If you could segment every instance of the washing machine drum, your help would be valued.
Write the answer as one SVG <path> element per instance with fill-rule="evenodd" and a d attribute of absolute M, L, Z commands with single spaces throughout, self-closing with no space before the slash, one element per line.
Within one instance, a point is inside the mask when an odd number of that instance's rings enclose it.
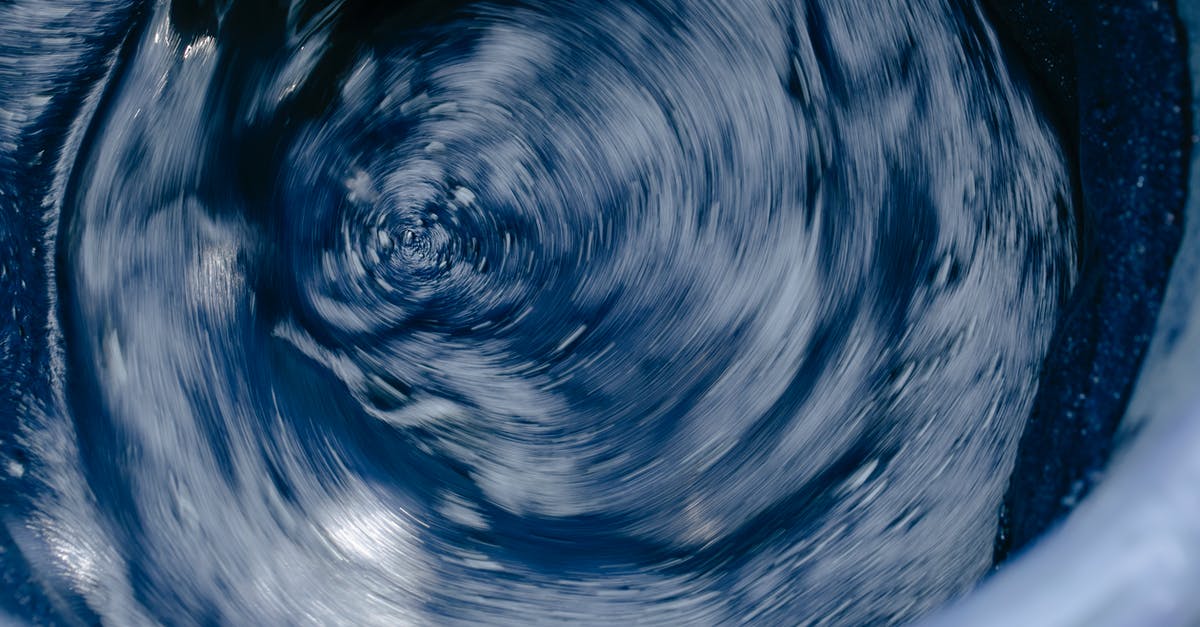
<path fill-rule="evenodd" d="M 0 6 L 0 569 L 0 608 L 15 622 L 83 624 L 898 624 L 1183 625 L 1200 615 L 1190 590 L 1200 583 L 1196 400 L 1200 346 L 1191 305 L 1198 247 L 1187 197 L 1192 140 L 1187 34 L 1195 10 L 1160 1 L 762 0 L 499 0 L 381 3 L 365 0 L 14 0 Z"/>

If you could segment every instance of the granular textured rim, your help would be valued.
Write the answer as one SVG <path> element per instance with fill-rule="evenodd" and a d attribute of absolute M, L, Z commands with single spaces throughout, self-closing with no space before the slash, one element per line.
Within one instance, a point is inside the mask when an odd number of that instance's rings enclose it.
<path fill-rule="evenodd" d="M 1193 139 L 1184 240 L 1175 263 L 1155 334 L 1120 433 L 1128 443 L 1117 451 L 1105 479 L 1062 525 L 1050 532 L 1027 552 L 988 580 L 972 594 L 921 624 L 926 625 L 1020 625 L 1053 627 L 1114 625 L 1195 625 L 1200 619 L 1200 536 L 1200 444 L 1200 299 L 1200 159 Z M 1193 78 L 1193 118 L 1200 84 L 1200 2 L 1181 1 L 1178 9 L 1189 36 L 1189 62 Z"/>

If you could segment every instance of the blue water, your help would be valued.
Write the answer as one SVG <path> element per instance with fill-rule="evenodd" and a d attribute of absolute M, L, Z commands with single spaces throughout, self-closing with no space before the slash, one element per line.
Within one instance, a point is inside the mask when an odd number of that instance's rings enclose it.
<path fill-rule="evenodd" d="M 4 247 L 2 488 L 8 610 L 45 622 L 207 624 L 683 623 L 884 624 L 909 621 L 968 589 L 991 567 L 998 512 L 1059 310 L 1077 275 L 1070 168 L 1057 134 L 974 3 L 945 0 L 758 0 L 418 4 L 387 10 L 368 3 L 149 3 L 18 0 L 0 7 L 0 244 Z"/>

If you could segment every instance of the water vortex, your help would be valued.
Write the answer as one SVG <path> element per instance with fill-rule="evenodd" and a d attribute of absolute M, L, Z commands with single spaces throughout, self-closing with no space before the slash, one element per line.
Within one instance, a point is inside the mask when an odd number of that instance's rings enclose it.
<path fill-rule="evenodd" d="M 22 0 L 49 23 L 68 19 L 99 41 L 74 62 L 91 69 L 73 133 L 44 192 L 53 275 L 47 386 L 21 391 L 20 480 L 33 485 L 14 539 L 49 590 L 55 611 L 113 624 L 630 623 L 876 624 L 909 621 L 970 587 L 990 567 L 998 510 L 1055 321 L 1075 278 L 1076 231 L 1069 165 L 1024 76 L 1009 64 L 975 3 L 948 0 L 760 0 L 420 3 L 385 9 L 366 2 L 168 2 L 114 4 L 100 23 Z"/>

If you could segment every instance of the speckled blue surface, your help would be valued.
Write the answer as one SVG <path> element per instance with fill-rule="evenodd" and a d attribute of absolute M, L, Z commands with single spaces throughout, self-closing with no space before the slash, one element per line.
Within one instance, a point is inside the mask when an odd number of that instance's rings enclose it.
<path fill-rule="evenodd" d="M 1181 238 L 1188 149 L 1191 145 L 1190 86 L 1186 62 L 1187 43 L 1170 2 L 1132 0 L 1117 2 L 996 2 L 992 9 L 1059 113 L 1068 146 L 1076 146 L 1082 232 L 1081 281 L 1069 300 L 1068 314 L 1059 323 L 1009 486 L 997 547 L 997 562 L 1024 547 L 1060 519 L 1100 480 L 1151 334 L 1171 264 Z"/>

